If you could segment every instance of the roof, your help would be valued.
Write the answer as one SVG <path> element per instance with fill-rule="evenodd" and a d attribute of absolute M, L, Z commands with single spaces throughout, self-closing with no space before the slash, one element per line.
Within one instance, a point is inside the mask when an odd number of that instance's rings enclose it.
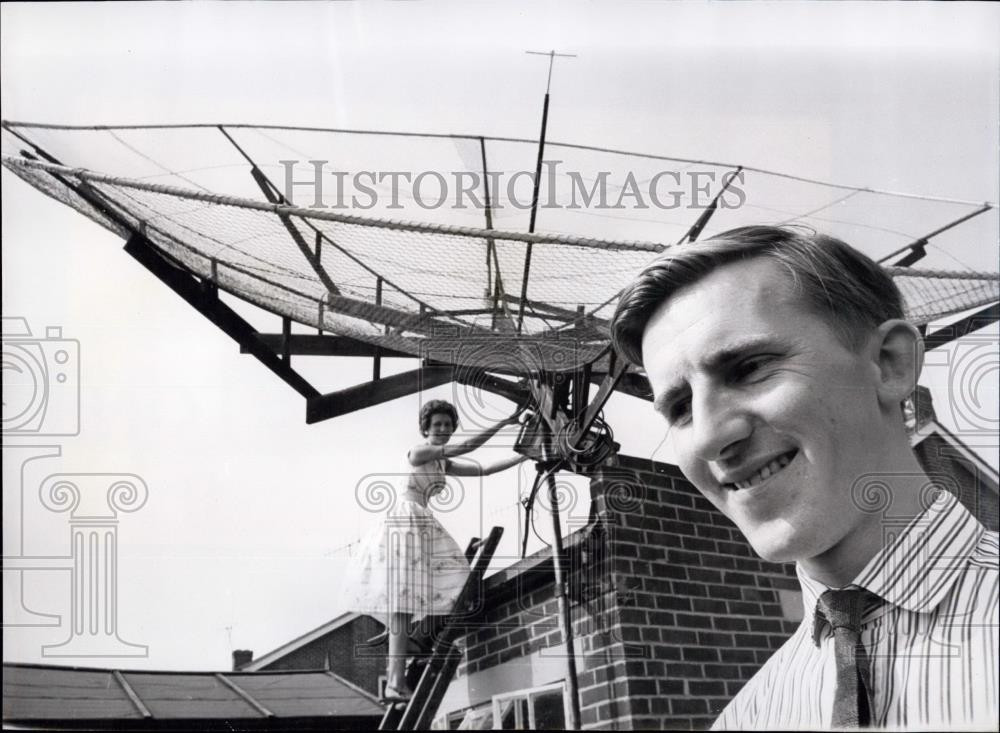
<path fill-rule="evenodd" d="M 241 667 L 241 671 L 253 672 L 261 670 L 278 660 L 341 627 L 363 616 L 360 613 L 347 612 L 275 649 Z"/>
<path fill-rule="evenodd" d="M 369 725 L 385 711 L 375 698 L 330 671 L 288 672 L 202 672 L 140 671 L 4 663 L 3 668 L 3 724 L 21 722 L 78 724 L 84 721 L 129 721 L 130 726 L 145 723 L 154 728 L 166 721 L 191 720 L 248 723 L 269 721 L 280 728 L 282 720 L 327 719 L 332 726 L 365 722 Z"/>

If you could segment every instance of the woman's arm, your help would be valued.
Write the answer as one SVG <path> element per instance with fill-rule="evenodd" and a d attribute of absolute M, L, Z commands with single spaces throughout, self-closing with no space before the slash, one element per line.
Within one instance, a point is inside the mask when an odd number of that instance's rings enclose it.
<path fill-rule="evenodd" d="M 487 466 L 483 466 L 466 460 L 455 461 L 449 460 L 446 467 L 446 473 L 450 475 L 461 476 L 480 476 L 491 475 L 502 471 L 512 467 L 528 459 L 528 456 L 516 454 L 491 464 Z"/>
<path fill-rule="evenodd" d="M 411 464 L 415 466 L 441 458 L 450 458 L 464 455 L 473 451 L 485 443 L 502 428 L 508 425 L 517 424 L 519 416 L 523 410 L 519 408 L 513 414 L 480 432 L 462 441 L 438 446 L 422 444 L 411 449 L 408 454 L 408 458 Z"/>

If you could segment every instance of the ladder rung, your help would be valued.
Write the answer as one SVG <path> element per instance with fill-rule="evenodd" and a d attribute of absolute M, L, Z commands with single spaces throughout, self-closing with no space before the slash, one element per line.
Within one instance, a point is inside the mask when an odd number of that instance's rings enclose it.
<path fill-rule="evenodd" d="M 414 726 L 418 730 L 429 729 L 434 716 L 461 661 L 462 654 L 460 649 L 454 646 L 450 649 L 449 654 L 442 667 L 435 676 L 427 699 L 421 709 Z"/>

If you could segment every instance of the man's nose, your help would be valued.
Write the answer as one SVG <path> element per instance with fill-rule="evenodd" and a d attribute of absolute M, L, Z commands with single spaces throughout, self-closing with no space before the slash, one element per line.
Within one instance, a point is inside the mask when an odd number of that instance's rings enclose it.
<path fill-rule="evenodd" d="M 692 449 L 697 458 L 707 462 L 725 460 L 737 454 L 752 431 L 752 420 L 739 397 L 725 390 L 715 389 L 708 389 L 692 396 Z"/>

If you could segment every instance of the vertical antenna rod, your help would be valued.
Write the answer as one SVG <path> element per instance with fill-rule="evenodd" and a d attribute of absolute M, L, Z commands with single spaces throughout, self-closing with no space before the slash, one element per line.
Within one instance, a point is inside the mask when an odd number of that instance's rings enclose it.
<path fill-rule="evenodd" d="M 548 73 L 546 90 L 544 98 L 541 128 L 535 174 L 528 232 L 534 233 L 537 212 L 545 142 L 552 73 L 555 57 L 575 58 L 576 54 L 560 54 L 553 50 L 548 52 L 526 51 L 528 55 L 537 55 L 548 56 L 550 61 Z M 518 333 L 522 332 L 524 313 L 527 297 L 527 291 L 532 251 L 532 245 L 528 242 L 526 249 L 518 316 L 517 329 Z"/>
<path fill-rule="evenodd" d="M 570 699 L 568 729 L 580 730 L 581 724 L 580 705 L 571 614 L 565 586 L 564 550 L 559 523 L 557 494 L 553 472 L 549 470 L 548 486 L 554 534 L 552 547 L 555 589 L 559 611 L 559 619 L 566 656 L 566 680 Z M 546 134 L 552 72 L 555 56 L 573 58 L 574 54 L 558 54 L 553 50 L 547 53 L 531 51 L 525 52 L 531 55 L 549 56 L 549 68 L 543 110 L 528 232 L 534 233 L 535 228 Z M 526 303 L 532 248 L 529 242 L 526 249 L 517 327 L 518 334 L 522 331 L 524 312 Z M 551 434 L 544 440 L 544 445 L 551 446 Z M 546 459 L 551 458 L 547 447 L 543 455 Z"/>

